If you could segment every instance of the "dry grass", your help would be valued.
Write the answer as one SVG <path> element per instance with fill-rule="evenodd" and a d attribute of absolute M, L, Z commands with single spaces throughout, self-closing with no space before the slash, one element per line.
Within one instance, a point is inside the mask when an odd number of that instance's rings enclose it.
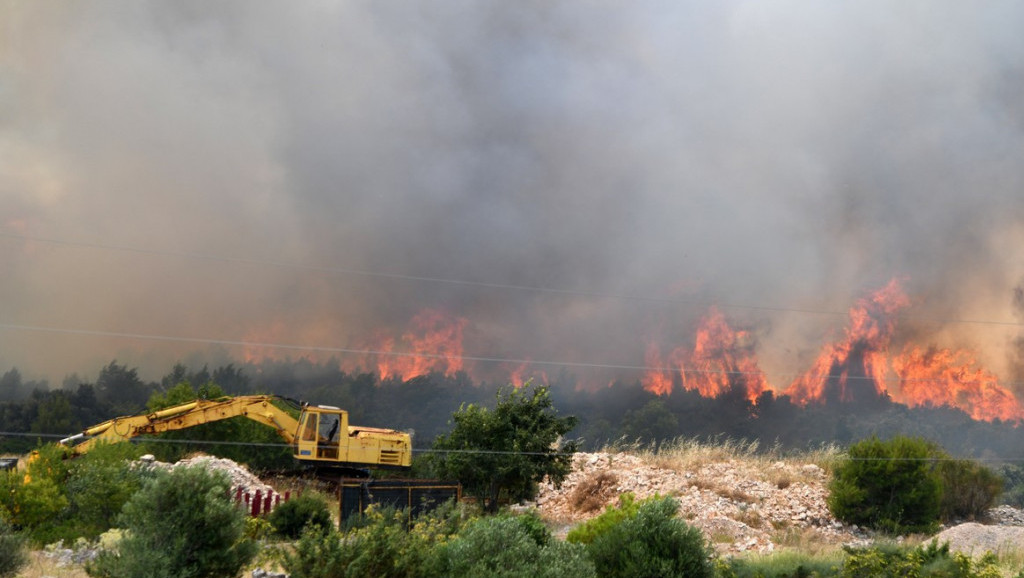
<path fill-rule="evenodd" d="M 76 565 L 59 566 L 56 558 L 48 557 L 43 551 L 33 551 L 30 555 L 31 559 L 29 565 L 24 568 L 18 575 L 19 578 L 87 578 L 88 576 L 83 567 Z"/>
<path fill-rule="evenodd" d="M 609 471 L 600 471 L 579 483 L 569 496 L 569 501 L 576 510 L 583 513 L 589 513 L 604 507 L 615 493 L 615 487 L 618 482 L 617 475 Z"/>
<path fill-rule="evenodd" d="M 822 539 L 821 535 L 812 528 L 783 525 L 782 527 L 771 533 L 771 541 L 779 547 L 783 549 L 797 551 L 807 555 L 817 557 L 834 555 L 841 550 L 841 546 Z"/>
<path fill-rule="evenodd" d="M 801 466 L 809 464 L 817 465 L 828 475 L 844 455 L 841 448 L 834 444 L 826 444 L 814 449 L 796 452 L 786 452 L 777 444 L 764 449 L 758 440 L 749 441 L 744 439 L 721 438 L 717 437 L 706 439 L 680 437 L 660 444 L 642 444 L 621 440 L 602 449 L 604 453 L 626 453 L 639 457 L 652 466 L 678 471 L 696 471 L 706 464 L 729 462 L 741 462 L 764 474 L 764 479 L 783 489 L 795 483 L 808 480 L 802 473 Z M 781 463 L 785 468 L 771 467 Z"/>

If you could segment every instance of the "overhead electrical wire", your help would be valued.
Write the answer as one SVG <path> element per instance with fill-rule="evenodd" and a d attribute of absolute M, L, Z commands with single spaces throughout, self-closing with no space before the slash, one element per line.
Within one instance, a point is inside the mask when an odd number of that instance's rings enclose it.
<path fill-rule="evenodd" d="M 704 307 L 713 306 L 723 309 L 729 309 L 806 314 L 826 316 L 847 316 L 849 312 L 781 306 L 741 304 L 700 301 L 677 298 L 600 292 L 572 289 L 499 283 L 339 267 L 303 264 L 284 261 L 217 255 L 192 252 L 176 251 L 40 237 L 0 230 L 0 237 L 59 246 L 75 247 L 149 255 L 154 255 L 215 262 L 262 266 L 330 274 L 347 275 L 485 288 L 618 300 L 670 304 L 700 305 Z M 1018 327 L 1024 327 L 1024 322 L 975 319 L 915 319 L 920 322 L 939 324 L 973 324 Z"/>
<path fill-rule="evenodd" d="M 690 374 L 716 374 L 743 377 L 763 377 L 765 372 L 751 372 L 628 364 L 618 364 L 557 360 L 544 360 L 490 356 L 447 355 L 418 352 L 374 350 L 332 346 L 273 343 L 242 340 L 94 330 L 62 327 L 52 327 L 0 322 L 0 330 L 40 332 L 138 340 L 190 343 L 326 353 L 404 357 L 542 366 Z M 333 267 L 299 264 L 282 261 L 222 256 L 199 253 L 142 248 L 40 237 L 0 230 L 0 237 L 46 244 L 219 262 L 275 267 L 324 273 L 352 275 L 447 284 L 611 299 L 686 304 L 699 304 L 689 300 L 626 295 L 520 285 L 483 282 Z M 715 304 L 721 308 L 727 308 L 839 316 L 849 313 L 786 307 Z M 1020 323 L 994 320 L 962 320 L 948 319 L 941 322 L 1017 326 L 1024 326 Z M 834 379 L 876 381 L 873 376 L 827 375 L 813 376 L 819 379 Z M 887 377 L 884 382 L 913 383 L 940 382 L 947 380 L 922 378 L 908 379 Z M 808 374 L 783 374 L 775 377 L 795 379 Z M 1024 386 L 1024 382 L 1001 382 L 1007 386 Z M 989 380 L 968 380 L 960 383 L 981 383 Z"/>
<path fill-rule="evenodd" d="M 272 448 L 293 448 L 292 444 L 284 442 L 252 442 L 205 440 L 195 440 L 179 438 L 137 437 L 122 441 L 136 444 L 151 443 L 177 445 L 194 445 Z M 544 452 L 512 450 L 462 449 L 412 448 L 413 453 L 499 455 L 556 456 L 572 456 L 574 452 Z M 965 458 L 950 456 L 941 457 L 847 457 L 850 461 L 871 462 L 936 462 L 957 461 Z M 24 432 L 12 432 L 0 431 L 0 437 L 46 438 L 63 439 L 71 434 L 51 434 Z M 979 462 L 1006 463 L 1024 463 L 1024 457 L 1016 458 L 983 457 L 966 458 Z"/>
<path fill-rule="evenodd" d="M 593 369 L 672 373 L 699 375 L 703 374 L 742 377 L 762 377 L 766 375 L 764 371 L 740 371 L 626 364 L 615 364 L 557 360 L 538 360 L 534 359 L 428 353 L 424 352 L 395 351 L 325 346 L 286 344 L 240 340 L 134 333 L 51 327 L 5 323 L 0 322 L 0 330 L 39 332 L 135 340 L 158 341 L 272 349 L 372 356 L 405 357 L 525 365 Z M 839 379 L 850 381 L 878 381 L 874 376 L 867 376 L 824 374 L 812 376 L 822 380 Z M 908 378 L 885 378 L 885 383 L 915 383 L 944 382 L 948 379 Z M 776 377 L 788 378 L 807 377 L 806 373 L 777 375 Z M 965 380 L 957 382 L 962 384 L 983 383 L 995 380 Z M 1024 382 L 1000 382 L 1008 386 L 1024 386 Z"/>

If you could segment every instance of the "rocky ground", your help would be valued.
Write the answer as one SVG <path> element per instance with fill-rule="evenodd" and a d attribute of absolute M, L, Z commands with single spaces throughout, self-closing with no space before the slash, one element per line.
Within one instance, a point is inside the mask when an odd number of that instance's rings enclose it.
<path fill-rule="evenodd" d="M 704 532 L 721 553 L 770 552 L 778 548 L 870 543 L 872 536 L 860 528 L 843 524 L 829 514 L 826 503 L 828 474 L 815 464 L 790 461 L 773 462 L 755 459 L 700 460 L 679 464 L 658 465 L 655 460 L 627 454 L 585 453 L 575 456 L 574 470 L 559 489 L 548 483 L 542 484 L 536 504 L 542 516 L 565 529 L 597 515 L 608 505 L 617 503 L 621 493 L 632 492 L 639 500 L 657 494 L 674 496 L 680 503 L 681 515 Z M 989 550 L 1024 549 L 1024 512 L 1004 506 L 993 510 L 986 524 L 966 523 L 946 528 L 937 536 L 940 541 L 948 541 L 953 549 L 976 554 Z"/>

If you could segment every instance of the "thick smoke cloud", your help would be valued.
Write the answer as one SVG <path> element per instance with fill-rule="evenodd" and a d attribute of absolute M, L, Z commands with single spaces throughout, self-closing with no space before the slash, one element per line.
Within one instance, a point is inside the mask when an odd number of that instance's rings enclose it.
<path fill-rule="evenodd" d="M 779 2 L 613 3 L 356 2 L 307 4 L 122 2 L 70 3 L 7 2 L 0 10 L 0 232 L 0 323 L 71 329 L 349 347 L 377 328 L 399 333 L 425 307 L 467 318 L 466 355 L 640 365 L 647 340 L 676 344 L 692 339 L 694 321 L 716 302 L 737 324 L 756 328 L 762 362 L 778 385 L 800 372 L 844 319 L 840 314 L 859 296 L 903 276 L 916 303 L 906 314 L 902 338 L 978 347 L 983 362 L 1010 378 L 1019 327 L 952 321 L 1015 320 L 1011 291 L 1024 273 L 1024 99 L 1024 6 L 1014 2 L 844 2 L 813 5 Z M 227 345 L 218 354 L 199 345 L 7 329 L 0 330 L 0 365 L 56 379 L 116 358 L 159 373 L 177 358 L 240 354 Z M 341 273 L 339 269 L 563 290 L 562 294 Z M 187 256 L 230 256 L 227 262 Z M 270 262 L 336 270 L 298 269 Z"/>

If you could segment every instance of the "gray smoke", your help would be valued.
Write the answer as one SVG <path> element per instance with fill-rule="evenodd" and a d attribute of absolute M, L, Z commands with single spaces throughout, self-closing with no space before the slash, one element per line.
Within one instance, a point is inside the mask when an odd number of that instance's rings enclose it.
<path fill-rule="evenodd" d="M 0 231 L 16 236 L 0 237 L 0 323 L 96 331 L 357 348 L 374 329 L 400 335 L 418 312 L 428 307 L 466 318 L 466 355 L 642 366 L 647 341 L 673 347 L 693 339 L 693 322 L 717 303 L 736 325 L 757 328 L 763 364 L 778 387 L 806 368 L 856 298 L 902 276 L 915 304 L 905 312 L 902 338 L 976 347 L 986 365 L 1008 379 L 1019 326 L 953 322 L 965 320 L 1017 321 L 1009 297 L 1024 271 L 1024 34 L 1024 5 L 1016 2 L 733 2 L 351 2 L 322 4 L 128 1 L 77 3 L 5 2 L 0 12 Z M 159 376 L 175 359 L 218 360 L 243 353 L 236 347 L 2 329 L 0 333 L 0 368 L 16 365 L 27 377 L 92 371 L 115 357 Z M 552 293 L 343 273 L 341 269 L 568 291 Z M 184 254 L 230 257 L 236 261 L 201 260 Z M 336 270 L 296 269 L 273 262 Z"/>

